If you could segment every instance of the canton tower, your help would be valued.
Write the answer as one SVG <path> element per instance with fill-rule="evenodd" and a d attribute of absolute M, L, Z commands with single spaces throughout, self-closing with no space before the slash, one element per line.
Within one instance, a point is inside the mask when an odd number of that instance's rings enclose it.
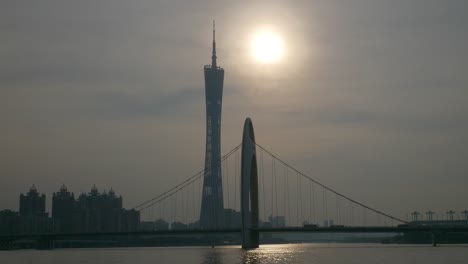
<path fill-rule="evenodd" d="M 211 65 L 204 65 L 205 88 L 206 104 L 206 140 L 205 169 L 203 182 L 202 201 L 200 216 L 200 226 L 205 229 L 214 229 L 222 226 L 224 216 L 221 165 L 221 146 L 220 142 L 221 130 L 221 120 L 222 98 L 223 91 L 224 69 L 217 66 L 216 58 L 215 24 L 213 20 L 213 33 L 212 60 Z"/>

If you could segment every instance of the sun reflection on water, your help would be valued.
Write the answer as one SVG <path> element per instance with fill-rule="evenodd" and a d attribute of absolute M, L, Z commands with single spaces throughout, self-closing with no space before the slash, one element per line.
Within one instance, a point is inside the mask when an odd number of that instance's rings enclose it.
<path fill-rule="evenodd" d="M 239 263 L 254 264 L 287 263 L 301 263 L 300 257 L 304 251 L 306 249 L 300 245 L 296 244 L 284 245 L 262 245 L 260 248 L 251 250 L 245 250 L 241 249 L 236 246 L 219 247 L 217 248 L 207 250 L 203 256 L 202 264 L 220 264 Z M 233 252 L 236 251 L 239 253 L 233 254 L 226 254 L 227 251 Z"/>
<path fill-rule="evenodd" d="M 272 263 L 296 263 L 300 260 L 296 258 L 301 253 L 305 249 L 297 245 L 289 245 L 285 247 L 285 245 L 266 245 L 254 250 L 245 250 L 243 256 L 243 263 L 255 264 Z"/>

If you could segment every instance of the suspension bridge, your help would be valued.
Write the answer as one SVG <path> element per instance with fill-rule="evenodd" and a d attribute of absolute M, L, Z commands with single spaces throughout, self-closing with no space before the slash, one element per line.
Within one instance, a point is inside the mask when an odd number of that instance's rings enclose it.
<path fill-rule="evenodd" d="M 433 246 L 437 245 L 437 235 L 444 233 L 468 233 L 468 227 L 464 226 L 439 227 L 413 224 L 354 199 L 324 184 L 295 168 L 263 146 L 256 144 L 253 125 L 250 119 L 245 120 L 242 142 L 230 150 L 218 161 L 221 166 L 224 198 L 223 213 L 214 213 L 210 216 L 215 220 L 216 226 L 204 228 L 199 224 L 203 181 L 206 168 L 199 171 L 173 187 L 133 207 L 140 212 L 142 221 L 155 223 L 151 230 L 131 232 L 107 233 L 53 234 L 36 234 L 5 236 L 0 237 L 0 247 L 7 248 L 16 240 L 25 239 L 34 239 L 38 241 L 38 248 L 53 249 L 53 242 L 58 240 L 126 237 L 159 235 L 170 236 L 197 234 L 240 234 L 243 248 L 257 248 L 260 243 L 260 233 L 402 233 L 420 232 L 431 234 Z"/>

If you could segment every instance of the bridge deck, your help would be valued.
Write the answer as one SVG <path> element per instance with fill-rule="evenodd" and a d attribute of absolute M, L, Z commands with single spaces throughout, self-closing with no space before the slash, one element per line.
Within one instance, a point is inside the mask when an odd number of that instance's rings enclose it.
<path fill-rule="evenodd" d="M 468 233 L 468 227 L 449 227 L 410 226 L 406 227 L 326 227 L 308 228 L 296 227 L 274 228 L 258 228 L 257 230 L 261 233 L 399 233 L 422 232 L 460 233 Z M 56 233 L 38 234 L 30 234 L 4 235 L 0 236 L 0 240 L 38 239 L 57 240 L 76 238 L 118 237 L 165 235 L 180 235 L 203 234 L 232 233 L 241 233 L 241 228 L 232 228 L 230 229 L 214 229 L 208 230 L 204 229 L 184 230 L 172 230 L 150 231 L 122 232 L 96 233 L 68 233 L 60 234 Z"/>

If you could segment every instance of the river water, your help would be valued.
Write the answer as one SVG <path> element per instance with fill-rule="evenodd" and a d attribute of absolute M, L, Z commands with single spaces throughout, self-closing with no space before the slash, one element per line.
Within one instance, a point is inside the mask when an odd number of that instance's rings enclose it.
<path fill-rule="evenodd" d="M 245 263 L 261 264 L 266 263 L 283 263 L 346 264 L 388 264 L 393 263 L 430 264 L 451 263 L 449 264 L 468 263 L 468 245 L 444 245 L 434 248 L 427 245 L 404 245 L 354 244 L 287 244 L 283 245 L 266 245 L 254 250 L 243 250 L 236 246 L 231 246 L 211 248 L 207 247 L 179 247 L 157 248 L 123 248 L 101 249 L 59 249 L 47 251 L 28 250 L 14 251 L 0 251 L 0 264 L 92 264 L 96 263 L 109 264 L 174 264 L 178 263 L 191 264 L 207 264 L 218 263 L 222 264 Z"/>

